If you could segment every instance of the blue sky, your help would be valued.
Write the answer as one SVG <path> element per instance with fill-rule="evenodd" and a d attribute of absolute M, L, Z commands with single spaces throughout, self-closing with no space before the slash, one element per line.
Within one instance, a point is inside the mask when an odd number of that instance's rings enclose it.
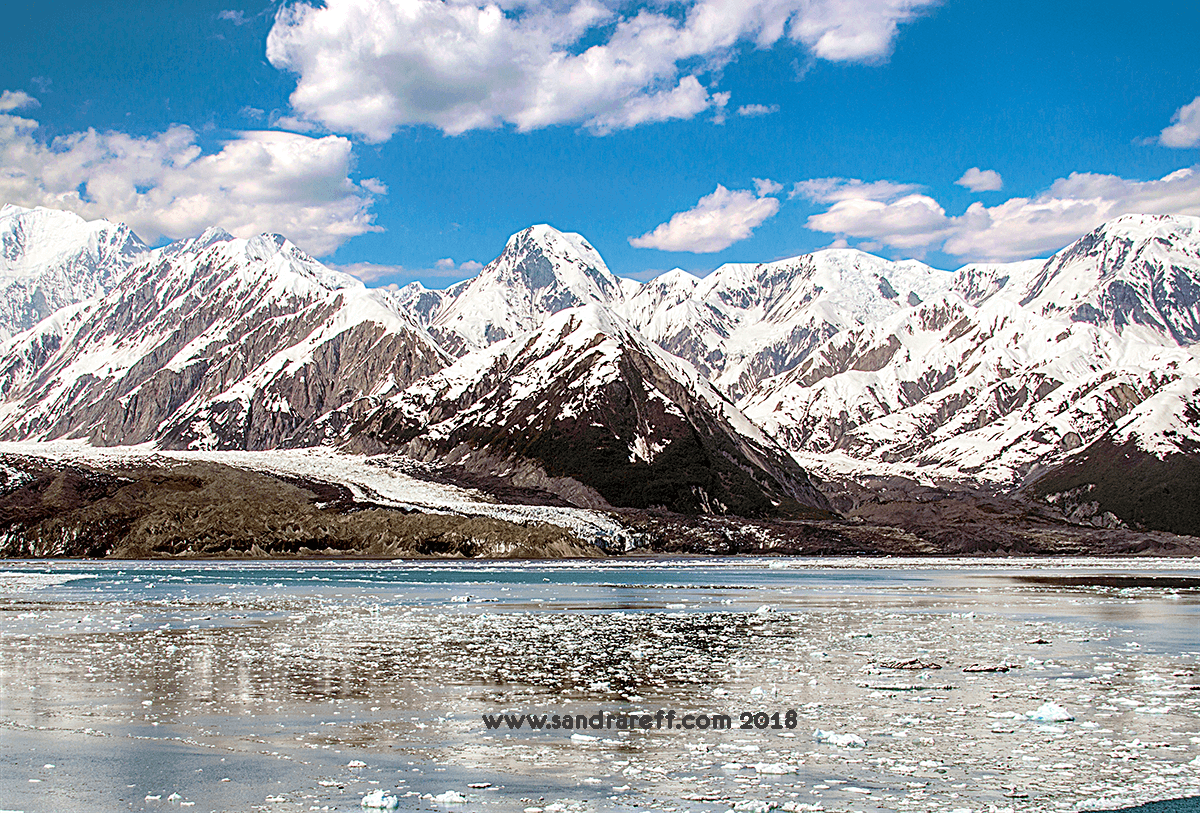
<path fill-rule="evenodd" d="M 939 267 L 1046 255 L 1106 219 L 1127 211 L 1200 213 L 1200 4 L 1166 0 L 1126 3 L 953 0 L 689 0 L 643 5 L 587 0 L 505 1 L 497 8 L 456 0 L 326 0 L 325 5 L 192 2 L 166 13 L 160 2 L 46 2 L 6 8 L 0 88 L 0 202 L 52 206 L 128 222 L 151 243 L 181 237 L 218 224 L 243 237 L 260 230 L 281 231 L 309 250 L 378 284 L 420 279 L 437 288 L 468 275 L 500 252 L 507 235 L 538 221 L 587 236 L 617 274 L 639 277 L 676 266 L 702 274 L 727 261 L 769 261 L 831 245 L 854 245 L 892 258 L 917 257 Z"/>

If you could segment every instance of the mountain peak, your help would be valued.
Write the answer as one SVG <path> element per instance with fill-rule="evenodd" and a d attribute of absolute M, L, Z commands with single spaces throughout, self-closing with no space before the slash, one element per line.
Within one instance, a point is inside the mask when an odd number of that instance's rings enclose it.
<path fill-rule="evenodd" d="M 1163 239 L 1171 241 L 1184 240 L 1195 240 L 1200 237 L 1200 217 L 1184 215 L 1156 215 L 1128 213 L 1105 222 L 1094 230 L 1093 234 L 1106 236 L 1110 238 L 1121 237 L 1139 242 L 1157 239 Z"/>
<path fill-rule="evenodd" d="M 486 266 L 479 275 L 454 292 L 453 299 L 438 311 L 429 329 L 450 352 L 462 354 L 537 328 L 552 314 L 592 302 L 610 306 L 622 303 L 624 296 L 620 282 L 609 270 L 596 250 L 579 234 L 562 232 L 546 224 L 537 224 L 511 236 L 502 254 Z"/>
<path fill-rule="evenodd" d="M 1148 329 L 1184 345 L 1200 342 L 1200 222 L 1200 218 L 1190 216 L 1129 214 L 1110 220 L 1054 255 L 1042 268 L 1019 303 L 1046 315 L 1066 313 L 1072 321 L 1085 322 L 1123 332 L 1129 328 Z"/>
<path fill-rule="evenodd" d="M 0 209 L 0 340 L 31 327 L 60 308 L 92 298 L 109 290 L 114 283 L 147 248 L 125 225 L 104 220 L 87 221 L 73 212 L 38 207 L 31 209 L 9 204 Z"/>

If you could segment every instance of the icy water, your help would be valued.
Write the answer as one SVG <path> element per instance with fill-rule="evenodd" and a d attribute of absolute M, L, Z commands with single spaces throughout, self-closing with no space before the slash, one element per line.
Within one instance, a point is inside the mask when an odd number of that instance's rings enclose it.
<path fill-rule="evenodd" d="M 393 794 L 402 810 L 447 813 L 577 813 L 642 810 L 755 813 L 777 810 L 996 811 L 1109 809 L 1200 793 L 1200 561 L 1125 562 L 676 559 L 564 563 L 284 563 L 0 562 L 0 811 L 355 811 L 372 791 Z M 482 715 L 621 716 L 630 711 L 652 728 L 489 730 Z M 682 729 L 684 715 L 729 715 L 731 730 Z M 656 727 L 658 711 L 675 712 L 674 727 Z"/>

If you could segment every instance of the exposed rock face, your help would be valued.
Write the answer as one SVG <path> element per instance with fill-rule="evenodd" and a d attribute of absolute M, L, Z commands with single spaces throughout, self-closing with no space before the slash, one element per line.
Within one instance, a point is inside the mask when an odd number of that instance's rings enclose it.
<path fill-rule="evenodd" d="M 579 504 L 645 508 L 662 507 L 681 512 L 760 516 L 795 513 L 828 514 L 828 506 L 801 468 L 687 365 L 661 352 L 607 310 L 594 306 L 558 313 L 540 331 L 471 356 L 407 390 L 354 429 L 354 433 L 401 446 L 414 455 L 443 457 L 453 462 L 487 459 L 489 466 L 525 471 L 532 462 L 545 473 L 535 485 Z"/>
<path fill-rule="evenodd" d="M 313 443 L 340 430 L 321 418 L 367 396 L 381 396 L 436 371 L 449 361 L 423 332 L 354 279 L 328 270 L 280 237 L 268 235 L 240 241 L 214 230 L 197 239 L 152 252 L 129 271 L 109 294 L 59 311 L 54 317 L 12 341 L 0 365 L 0 387 L 8 396 L 0 420 L 0 435 L 5 439 L 83 437 L 101 446 L 156 441 L 168 448 L 260 448 Z"/>

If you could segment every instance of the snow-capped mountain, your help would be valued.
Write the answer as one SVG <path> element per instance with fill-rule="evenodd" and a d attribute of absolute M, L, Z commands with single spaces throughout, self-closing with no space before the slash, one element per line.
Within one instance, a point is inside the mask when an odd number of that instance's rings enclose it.
<path fill-rule="evenodd" d="M 875 321 L 924 301 L 952 284 L 953 276 L 915 261 L 892 262 L 851 249 L 831 249 L 767 264 L 725 264 L 701 281 L 676 271 L 645 284 L 626 304 L 623 311 L 645 335 L 665 349 L 690 361 L 723 391 L 737 399 L 743 396 L 762 380 L 794 368 L 822 341 L 841 331 Z"/>
<path fill-rule="evenodd" d="M 312 443 L 341 429 L 327 422 L 336 409 L 368 396 L 383 396 L 439 369 L 450 361 L 424 332 L 357 280 L 324 267 L 277 234 L 238 240 L 215 228 L 198 237 L 146 253 L 106 294 L 65 307 L 7 343 L 0 359 L 0 437 L 7 439 L 87 438 L 98 445 L 157 443 L 167 448 L 222 448 L 255 449 Z"/>
<path fill-rule="evenodd" d="M 795 462 L 687 363 L 658 349 L 608 308 L 593 304 L 550 315 L 539 329 L 467 355 L 449 367 L 398 394 L 354 432 L 403 448 L 411 455 L 504 474 L 512 482 L 552 492 L 581 506 L 664 507 L 679 511 L 759 516 L 827 509 L 828 504 Z"/>
<path fill-rule="evenodd" d="M 502 254 L 486 266 L 476 277 L 437 296 L 420 286 L 409 286 L 396 295 L 398 303 L 432 334 L 449 353 L 460 355 L 538 328 L 550 314 L 593 302 L 615 307 L 623 301 L 622 286 L 592 246 L 579 234 L 561 232 L 547 225 L 534 225 L 510 237 Z"/>
<path fill-rule="evenodd" d="M 803 456 L 837 453 L 866 467 L 874 463 L 898 463 L 944 477 L 966 477 L 1013 486 L 1037 469 L 1052 466 L 1099 435 L 1139 403 L 1200 366 L 1190 350 L 1122 337 L 1092 325 L 1042 317 L 996 297 L 977 309 L 950 292 L 879 324 L 839 334 L 823 343 L 795 370 L 765 382 L 743 404 L 748 415 L 789 448 Z"/>
<path fill-rule="evenodd" d="M 840 333 L 820 345 L 797 369 L 764 382 L 741 403 L 750 416 L 804 460 L 833 453 L 843 465 L 900 464 L 909 471 L 1013 485 L 1039 475 L 1118 426 L 1144 403 L 1158 403 L 1155 421 L 1138 423 L 1139 448 L 1159 455 L 1183 451 L 1165 431 L 1178 432 L 1184 408 L 1178 398 L 1162 396 L 1190 383 L 1200 370 L 1194 340 L 1200 289 L 1200 231 L 1197 218 L 1125 216 L 1102 226 L 1046 261 L 967 267 L 957 272 L 952 290 L 877 324 Z"/>
<path fill-rule="evenodd" d="M 102 220 L 87 222 L 73 213 L 42 208 L 28 209 L 8 204 L 0 208 L 0 342 L 32 326 L 61 308 L 107 292 L 137 258 L 148 250 L 126 226 Z"/>
<path fill-rule="evenodd" d="M 1145 328 L 1184 346 L 1200 341 L 1200 217 L 1175 216 L 1125 215 L 1101 226 L 1052 258 L 1021 294 L 1020 305 L 1045 316 L 1062 315 L 1073 321 L 1098 325 L 1122 333 Z"/>
<path fill-rule="evenodd" d="M 218 230 L 150 251 L 123 227 L 52 212 L 5 207 L 0 220 L 6 279 L 23 280 L 0 299 L 15 330 L 56 309 L 0 346 L 0 439 L 86 438 L 99 445 L 153 442 L 167 448 L 261 449 L 332 442 L 370 450 L 387 448 L 512 482 L 584 506 L 668 507 L 682 511 L 759 515 L 820 511 L 827 505 L 798 463 L 822 472 L 859 476 L 879 471 L 1001 488 L 1041 488 L 1064 504 L 1079 497 L 1082 477 L 1118 483 L 1123 460 L 1137 460 L 1149 479 L 1176 482 L 1200 450 L 1200 218 L 1128 215 L 1109 222 L 1047 260 L 969 265 L 950 273 L 913 261 L 893 262 L 850 249 L 827 250 L 771 263 L 724 265 L 702 280 L 677 268 L 644 284 L 616 278 L 586 239 L 541 225 L 524 230 L 476 277 L 438 292 L 414 283 L 398 291 L 374 290 L 317 262 L 277 235 L 238 240 Z"/>

